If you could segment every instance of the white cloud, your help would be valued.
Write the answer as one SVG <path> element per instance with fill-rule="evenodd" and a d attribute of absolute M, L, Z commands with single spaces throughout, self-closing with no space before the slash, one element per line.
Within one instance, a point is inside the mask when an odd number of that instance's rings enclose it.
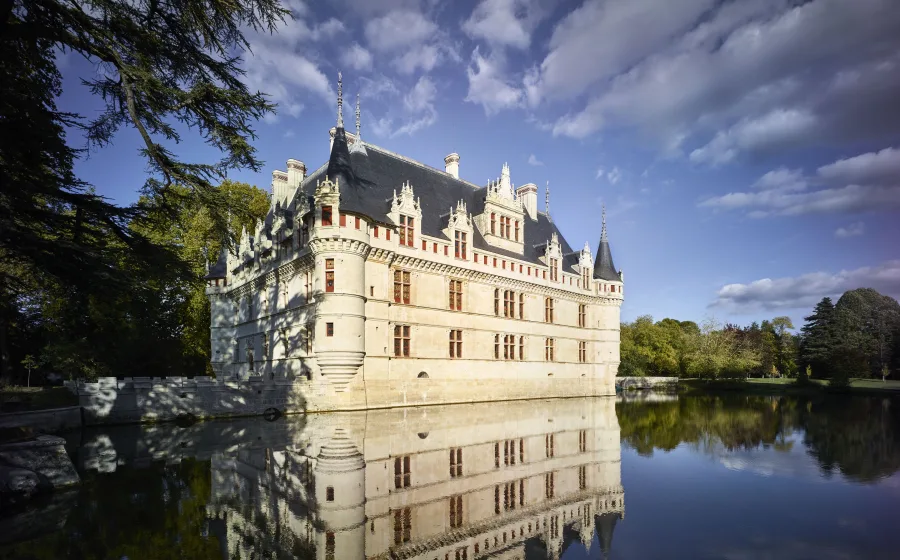
<path fill-rule="evenodd" d="M 718 133 L 708 144 L 691 152 L 690 157 L 691 162 L 718 165 L 731 162 L 741 152 L 763 148 L 772 149 L 806 135 L 814 128 L 816 121 L 814 116 L 803 110 L 789 109 L 777 109 L 761 117 L 742 120 L 727 131 Z"/>
<path fill-rule="evenodd" d="M 543 166 L 544 162 L 540 161 L 534 154 L 531 154 L 528 159 L 528 164 L 534 166 Z"/>
<path fill-rule="evenodd" d="M 895 171 L 899 151 L 890 148 L 837 161 L 819 168 L 816 176 L 807 177 L 798 169 L 792 170 L 781 168 L 768 172 L 752 185 L 753 192 L 734 192 L 704 200 L 699 206 L 720 210 L 747 210 L 749 217 L 760 218 L 779 215 L 783 216 L 818 213 L 854 213 L 888 211 L 900 209 L 900 176 Z M 811 186 L 825 187 L 811 191 Z"/>
<path fill-rule="evenodd" d="M 602 179 L 605 175 L 605 171 L 603 167 L 599 167 L 597 170 L 595 178 L 599 180 L 600 179 Z"/>
<path fill-rule="evenodd" d="M 369 51 L 357 43 L 353 43 L 349 48 L 342 53 L 340 59 L 342 64 L 355 70 L 367 70 L 372 67 L 373 57 Z"/>
<path fill-rule="evenodd" d="M 438 114 L 434 106 L 434 102 L 437 93 L 437 89 L 433 81 L 427 76 L 422 76 L 408 93 L 403 98 L 401 115 L 398 117 L 386 116 L 373 122 L 371 126 L 376 136 L 387 137 L 394 137 L 405 134 L 410 136 L 422 129 L 432 125 L 437 119 Z"/>
<path fill-rule="evenodd" d="M 614 167 L 611 171 L 607 173 L 607 180 L 609 183 L 614 185 L 618 183 L 622 177 L 622 173 L 618 167 Z"/>
<path fill-rule="evenodd" d="M 535 0 L 482 0 L 475 8 L 470 16 L 462 25 L 463 30 L 471 37 L 483 40 L 494 46 L 510 47 L 520 49 L 525 49 L 529 47 L 532 33 L 537 24 L 547 15 L 546 3 Z"/>
<path fill-rule="evenodd" d="M 504 109 L 521 106 L 522 102 L 522 92 L 504 79 L 502 69 L 504 62 L 503 57 L 497 52 L 492 53 L 490 57 L 483 57 L 478 47 L 473 50 L 470 66 L 467 70 L 469 85 L 466 101 L 483 105 L 486 114 L 490 115 Z"/>
<path fill-rule="evenodd" d="M 437 45 L 422 45 L 418 47 L 410 50 L 396 58 L 392 62 L 393 66 L 402 74 L 413 74 L 419 67 L 424 72 L 429 72 L 441 61 L 441 53 Z"/>
<path fill-rule="evenodd" d="M 711 307 L 721 307 L 736 313 L 751 313 L 761 311 L 785 310 L 811 307 L 824 297 L 836 297 L 848 290 L 865 287 L 871 288 L 894 297 L 900 296 L 900 260 L 891 260 L 879 265 L 834 273 L 816 272 L 799 276 L 774 279 L 765 278 L 746 284 L 728 284 L 719 289 Z"/>
<path fill-rule="evenodd" d="M 401 50 L 407 47 L 421 43 L 434 36 L 438 29 L 436 25 L 422 14 L 416 11 L 396 10 L 390 12 L 383 16 L 369 20 L 365 26 L 365 34 L 370 46 L 376 50 L 385 52 Z"/>
<path fill-rule="evenodd" d="M 844 227 L 839 228 L 834 232 L 835 238 L 842 239 L 863 235 L 865 230 L 863 222 L 856 222 Z"/>

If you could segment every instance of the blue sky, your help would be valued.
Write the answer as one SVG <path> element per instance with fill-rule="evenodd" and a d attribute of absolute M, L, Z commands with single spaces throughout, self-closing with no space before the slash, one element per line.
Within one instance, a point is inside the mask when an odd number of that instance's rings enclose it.
<path fill-rule="evenodd" d="M 616 265 L 624 271 L 626 286 L 625 321 L 642 314 L 700 321 L 709 316 L 740 323 L 786 314 L 798 321 L 821 297 L 868 286 L 900 297 L 900 11 L 893 0 L 679 0 L 589 0 L 570 2 L 539 0 L 485 0 L 474 2 L 423 0 L 342 0 L 326 3 L 288 1 L 294 17 L 274 35 L 251 35 L 246 81 L 279 103 L 278 114 L 258 123 L 256 146 L 267 167 L 263 173 L 239 172 L 230 177 L 270 189 L 271 172 L 295 157 L 314 170 L 328 158 L 328 129 L 335 124 L 336 73 L 343 70 L 345 99 L 350 106 L 361 93 L 363 139 L 441 169 L 446 154 L 459 152 L 461 177 L 480 185 L 497 176 L 506 161 L 516 186 L 534 181 L 542 189 L 550 181 L 551 214 L 573 247 L 599 242 L 601 204 L 607 204 L 609 233 Z M 92 150 L 76 169 L 99 192 L 123 204 L 133 202 L 147 175 L 136 132 L 122 129 L 112 146 Z M 60 107 L 90 116 L 99 105 L 78 82 L 98 69 L 89 62 L 68 54 L 61 59 L 66 83 Z M 209 161 L 217 155 L 188 133 L 176 150 L 186 161 Z M 85 141 L 73 135 L 69 141 L 81 148 Z"/>

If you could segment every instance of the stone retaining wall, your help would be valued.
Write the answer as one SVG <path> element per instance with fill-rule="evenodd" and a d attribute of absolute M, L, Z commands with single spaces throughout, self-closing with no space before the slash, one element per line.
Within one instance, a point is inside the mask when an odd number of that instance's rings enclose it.
<path fill-rule="evenodd" d="M 81 406 L 74 406 L 61 408 L 7 413 L 0 414 L 0 428 L 8 428 L 27 427 L 34 428 L 42 432 L 58 432 L 81 427 L 82 423 L 81 412 Z"/>
<path fill-rule="evenodd" d="M 615 384 L 617 389 L 631 390 L 646 389 L 664 388 L 677 385 L 679 378 L 675 377 L 615 377 Z"/>

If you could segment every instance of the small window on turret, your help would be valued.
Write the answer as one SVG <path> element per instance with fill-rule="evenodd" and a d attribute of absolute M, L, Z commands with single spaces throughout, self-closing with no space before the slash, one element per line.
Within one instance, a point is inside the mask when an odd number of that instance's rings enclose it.
<path fill-rule="evenodd" d="M 330 322 L 326 323 L 326 336 L 329 337 L 333 337 L 334 335 L 334 324 L 333 322 Z"/>
<path fill-rule="evenodd" d="M 335 498 L 334 497 L 334 487 L 330 486 L 326 488 L 326 501 L 329 502 L 333 502 Z"/>
<path fill-rule="evenodd" d="M 326 259 L 325 262 L 326 275 L 325 276 L 325 291 L 329 293 L 334 292 L 335 284 L 334 259 Z"/>
<path fill-rule="evenodd" d="M 322 206 L 321 222 L 322 226 L 332 226 L 332 206 Z"/>

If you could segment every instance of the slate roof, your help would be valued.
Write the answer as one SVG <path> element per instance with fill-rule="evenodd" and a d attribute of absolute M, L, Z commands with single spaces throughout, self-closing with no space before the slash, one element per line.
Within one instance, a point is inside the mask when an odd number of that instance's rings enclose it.
<path fill-rule="evenodd" d="M 388 216 L 394 191 L 399 192 L 402 184 L 409 180 L 416 197 L 420 200 L 422 213 L 421 226 L 423 235 L 449 240 L 442 231 L 446 224 L 447 214 L 461 200 L 465 201 L 469 212 L 475 216 L 483 211 L 487 189 L 453 177 L 444 171 L 427 166 L 367 143 L 365 151 L 350 153 L 344 128 L 337 128 L 329 161 L 306 178 L 296 196 L 313 197 L 316 183 L 327 175 L 330 180 L 339 179 L 341 210 L 366 216 L 380 223 L 392 224 Z M 575 273 L 574 265 L 578 263 L 577 252 L 573 251 L 557 227 L 546 214 L 538 212 L 536 221 L 526 216 L 523 223 L 524 235 L 524 255 L 490 246 L 475 227 L 471 246 L 477 251 L 542 264 L 538 257 L 544 256 L 544 247 L 555 231 L 558 237 L 563 257 L 563 270 Z"/>
<path fill-rule="evenodd" d="M 620 516 L 620 514 L 613 512 L 606 512 L 595 516 L 595 530 L 597 534 L 603 558 L 609 558 L 611 550 L 613 534 L 616 523 Z"/>
<path fill-rule="evenodd" d="M 601 279 L 609 281 L 622 281 L 614 265 L 609 244 L 605 237 L 601 237 L 597 258 L 594 266 L 593 277 L 597 279 Z"/>
<path fill-rule="evenodd" d="M 227 260 L 227 249 L 223 246 L 216 263 L 210 266 L 208 273 L 204 278 L 205 280 L 226 278 Z"/>

